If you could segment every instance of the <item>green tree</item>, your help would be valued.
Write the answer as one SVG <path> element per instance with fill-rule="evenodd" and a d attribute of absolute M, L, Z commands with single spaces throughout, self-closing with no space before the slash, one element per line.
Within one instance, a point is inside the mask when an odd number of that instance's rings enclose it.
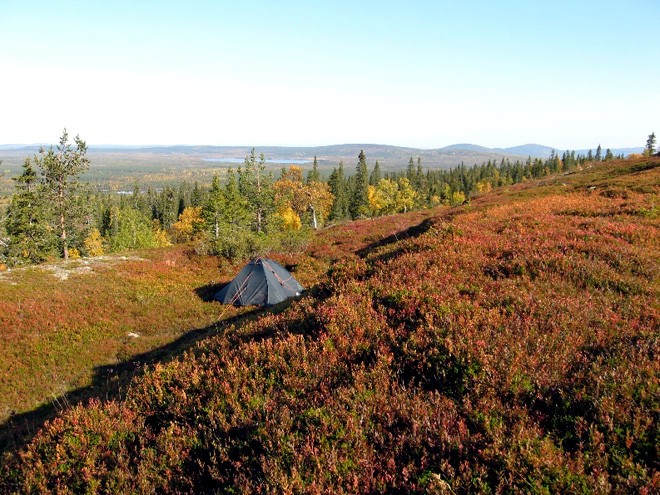
<path fill-rule="evenodd" d="M 53 150 L 52 146 L 46 151 L 42 146 L 40 150 L 41 158 L 35 159 L 41 170 L 43 190 L 55 214 L 63 258 L 68 260 L 69 254 L 69 228 L 71 221 L 83 215 L 80 203 L 76 200 L 82 186 L 79 178 L 89 167 L 89 160 L 86 156 L 87 146 L 78 136 L 74 137 L 75 147 L 68 143 L 68 134 L 65 128 L 57 146 L 57 151 Z"/>
<path fill-rule="evenodd" d="M 345 220 L 349 215 L 349 206 L 347 186 L 342 160 L 340 161 L 338 167 L 333 170 L 328 182 L 331 192 L 335 198 L 330 212 L 329 219 L 333 221 L 338 221 Z"/>
<path fill-rule="evenodd" d="M 602 149 L 600 144 L 599 143 L 594 159 L 596 161 L 602 161 Z"/>
<path fill-rule="evenodd" d="M 376 187 L 379 183 L 382 178 L 380 167 L 378 160 L 377 160 L 375 164 L 374 168 L 369 177 L 369 185 Z"/>
<path fill-rule="evenodd" d="M 233 169 L 229 168 L 226 175 L 226 181 L 224 189 L 224 194 L 225 202 L 221 218 L 222 222 L 228 225 L 235 230 L 249 230 L 251 215 L 247 198 L 241 194 L 237 179 Z"/>
<path fill-rule="evenodd" d="M 368 172 L 366 158 L 362 150 L 358 157 L 357 172 L 355 179 L 350 206 L 350 212 L 353 219 L 369 216 L 370 210 L 368 195 Z"/>
<path fill-rule="evenodd" d="M 605 157 L 605 161 L 610 161 L 614 159 L 614 156 L 611 150 L 608 148 L 606 151 Z"/>
<path fill-rule="evenodd" d="M 219 239 L 222 214 L 225 208 L 225 197 L 221 187 L 219 179 L 217 174 L 214 174 L 211 189 L 202 210 L 202 216 L 206 222 L 206 227 L 210 234 L 213 242 L 217 242 Z"/>
<path fill-rule="evenodd" d="M 410 184 L 414 184 L 416 179 L 417 174 L 413 157 L 410 157 L 408 165 L 406 172 L 406 177 L 408 180 Z"/>
<path fill-rule="evenodd" d="M 113 234 L 108 240 L 112 251 L 121 251 L 145 248 L 157 247 L 158 244 L 154 235 L 151 219 L 142 214 L 141 212 L 131 207 L 120 209 L 117 207 L 111 207 L 111 221 Z"/>
<path fill-rule="evenodd" d="M 205 221 L 206 229 L 214 246 L 221 242 L 223 236 L 232 235 L 239 231 L 249 231 L 251 216 L 246 198 L 240 193 L 234 169 L 228 168 L 225 186 L 221 187 L 218 175 L 214 176 L 210 191 L 202 209 L 202 217 Z"/>
<path fill-rule="evenodd" d="M 8 248 L 8 256 L 11 264 L 38 263 L 46 260 L 50 255 L 54 254 L 57 238 L 49 224 L 48 211 L 42 197 L 37 190 L 38 182 L 38 175 L 36 170 L 32 165 L 31 159 L 27 158 L 24 163 L 22 174 L 14 179 L 17 192 L 13 195 L 5 222 L 5 229 L 9 239 Z"/>
<path fill-rule="evenodd" d="M 644 153 L 645 156 L 650 156 L 654 154 L 655 154 L 656 138 L 655 134 L 653 131 L 652 134 L 648 136 L 648 137 L 645 148 Z"/>
<path fill-rule="evenodd" d="M 156 205 L 156 217 L 161 223 L 164 229 L 169 229 L 178 219 L 180 203 L 179 199 L 175 190 L 168 186 L 164 188 L 162 192 L 158 195 L 158 199 Z"/>
<path fill-rule="evenodd" d="M 249 156 L 246 156 L 243 169 L 239 167 L 239 188 L 240 192 L 248 201 L 249 207 L 253 214 L 254 229 L 258 233 L 262 233 L 265 228 L 268 215 L 273 212 L 273 203 L 272 174 L 266 174 L 265 158 L 262 152 L 258 161 L 253 147 Z"/>
<path fill-rule="evenodd" d="M 307 184 L 310 184 L 312 182 L 320 182 L 320 173 L 318 167 L 318 163 L 317 158 L 318 157 L 314 156 L 313 165 L 312 169 L 308 172 L 307 179 Z"/>

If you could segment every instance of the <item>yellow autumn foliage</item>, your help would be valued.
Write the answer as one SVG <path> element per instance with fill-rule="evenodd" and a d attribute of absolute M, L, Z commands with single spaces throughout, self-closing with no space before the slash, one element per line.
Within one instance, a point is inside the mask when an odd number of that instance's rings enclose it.
<path fill-rule="evenodd" d="M 103 255 L 105 252 L 103 238 L 99 230 L 94 228 L 87 237 L 84 242 L 85 250 L 89 257 L 94 257 Z"/>
<path fill-rule="evenodd" d="M 186 242 L 192 240 L 194 236 L 200 229 L 204 221 L 202 217 L 202 207 L 186 207 L 179 216 L 179 220 L 171 226 L 169 230 L 169 237 L 175 242 Z"/>
<path fill-rule="evenodd" d="M 277 215 L 282 221 L 282 228 L 285 230 L 297 231 L 301 229 L 301 220 L 299 215 L 295 212 L 291 206 L 286 206 L 277 211 Z"/>

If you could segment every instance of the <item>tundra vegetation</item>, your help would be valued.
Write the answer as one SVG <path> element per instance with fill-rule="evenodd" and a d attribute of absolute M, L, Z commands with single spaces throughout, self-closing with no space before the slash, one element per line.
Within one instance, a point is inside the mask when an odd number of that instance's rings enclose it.
<path fill-rule="evenodd" d="M 115 379 L 107 375 L 75 396 L 80 398 L 38 430 L 34 427 L 5 451 L 0 478 L 5 491 L 31 493 L 215 492 L 220 493 L 603 493 L 618 492 L 657 493 L 660 489 L 660 302 L 660 157 L 641 157 L 572 164 L 565 159 L 516 167 L 504 164 L 419 174 L 414 160 L 405 173 L 378 177 L 366 189 L 371 209 L 400 194 L 404 211 L 417 208 L 419 181 L 441 198 L 437 208 L 344 223 L 319 231 L 302 254 L 278 256 L 310 290 L 307 296 L 271 311 L 244 313 L 230 307 L 227 319 L 206 327 L 221 310 L 217 304 L 193 297 L 195 287 L 217 275 L 218 257 L 195 254 L 191 244 L 144 251 L 144 260 L 129 260 L 123 288 L 115 274 L 125 269 L 119 264 L 103 268 L 103 273 L 82 273 L 29 295 L 21 277 L 47 278 L 33 269 L 8 273 L 1 300 L 3 328 L 25 327 L 3 335 L 4 388 L 35 380 L 12 356 L 45 353 L 36 342 L 56 335 L 80 354 L 93 336 L 110 331 L 118 335 L 141 324 L 143 334 L 159 335 L 159 327 L 189 327 L 198 317 L 199 339 L 171 344 L 130 374 L 124 387 L 109 387 Z M 365 209 L 336 185 L 351 182 L 338 167 L 328 181 L 334 200 L 328 215 L 364 215 Z M 43 373 L 70 375 L 77 360 L 54 355 L 43 361 Z M 85 301 L 68 291 L 70 284 L 98 291 Z M 135 326 L 113 327 L 129 311 L 134 312 Z M 15 314 L 41 314 L 34 326 Z M 221 260 L 222 277 L 229 281 L 233 267 Z M 305 187 L 295 169 L 285 179 Z M 273 209 L 285 224 L 291 212 Z M 6 422 L 17 429 L 22 418 L 14 416 Z M 132 347 L 127 347 L 124 362 L 131 363 Z M 80 306 L 69 308 L 63 301 L 78 301 Z M 402 209 L 378 208 L 383 214 Z M 59 332 L 67 324 L 76 331 Z"/>

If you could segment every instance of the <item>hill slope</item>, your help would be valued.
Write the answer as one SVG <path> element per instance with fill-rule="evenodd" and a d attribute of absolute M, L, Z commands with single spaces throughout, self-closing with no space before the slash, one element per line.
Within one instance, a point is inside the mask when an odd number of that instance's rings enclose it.
<path fill-rule="evenodd" d="M 360 222 L 328 229 L 300 261 L 301 269 L 330 270 L 313 292 L 281 313 L 269 313 L 203 340 L 182 358 L 154 367 L 133 382 L 121 401 L 96 402 L 69 410 L 42 430 L 29 446 L 5 463 L 4 484 L 20 491 L 45 491 L 65 487 L 73 491 L 386 493 L 552 492 L 653 492 L 660 489 L 659 431 L 660 365 L 660 159 L 603 163 L 581 172 L 498 190 L 460 208 L 440 210 L 408 227 L 405 215 Z"/>

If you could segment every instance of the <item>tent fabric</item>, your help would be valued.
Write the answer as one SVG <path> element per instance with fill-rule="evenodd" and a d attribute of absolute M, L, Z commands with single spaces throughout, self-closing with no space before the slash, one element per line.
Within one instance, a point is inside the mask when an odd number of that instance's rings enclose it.
<path fill-rule="evenodd" d="M 303 286 L 282 265 L 268 258 L 255 258 L 242 268 L 235 278 L 213 297 L 224 304 L 270 306 L 277 304 L 304 291 Z"/>

